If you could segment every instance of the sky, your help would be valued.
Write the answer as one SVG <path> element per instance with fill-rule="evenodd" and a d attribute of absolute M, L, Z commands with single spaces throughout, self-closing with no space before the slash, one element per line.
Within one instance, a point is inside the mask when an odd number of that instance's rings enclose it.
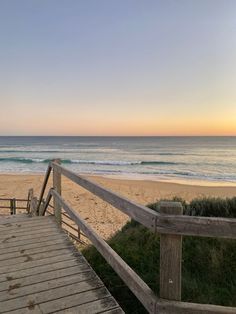
<path fill-rule="evenodd" d="M 67 0 L 0 0 L 0 135 L 162 135 L 236 135 L 236 0 L 224 0 Z"/>

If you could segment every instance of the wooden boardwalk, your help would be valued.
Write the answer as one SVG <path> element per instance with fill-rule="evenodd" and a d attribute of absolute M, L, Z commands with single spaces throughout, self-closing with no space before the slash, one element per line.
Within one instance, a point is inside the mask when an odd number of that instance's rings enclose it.
<path fill-rule="evenodd" d="M 74 246 L 62 229 L 58 226 L 53 217 L 47 216 L 30 218 L 26 215 L 22 214 L 0 218 L 0 313 L 22 314 L 33 313 L 66 313 L 70 314 L 79 313 L 102 313 L 117 314 L 123 312 L 117 303 L 82 255 Z"/>

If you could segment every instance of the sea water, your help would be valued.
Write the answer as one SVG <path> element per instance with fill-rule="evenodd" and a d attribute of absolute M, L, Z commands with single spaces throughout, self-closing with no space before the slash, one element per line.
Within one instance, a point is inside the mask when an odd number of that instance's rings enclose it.
<path fill-rule="evenodd" d="M 60 158 L 64 166 L 80 174 L 105 175 L 137 179 L 165 180 L 170 181 L 186 181 L 189 183 L 199 182 L 208 184 L 212 183 L 223 184 L 236 184 L 236 137 L 0 137 L 0 173 L 41 173 L 45 172 L 48 162 L 55 158 Z"/>

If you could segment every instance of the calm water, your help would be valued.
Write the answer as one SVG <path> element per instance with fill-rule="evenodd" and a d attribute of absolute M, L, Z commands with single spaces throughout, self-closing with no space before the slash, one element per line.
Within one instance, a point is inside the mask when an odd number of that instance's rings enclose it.
<path fill-rule="evenodd" d="M 116 175 L 134 178 L 139 178 L 178 181 L 183 180 L 191 182 L 196 181 L 224 183 L 236 183 L 236 137 L 0 137 L 0 172 L 5 173 L 19 172 L 26 173 L 44 172 L 50 159 L 57 158 L 61 158 L 65 166 L 77 172 L 82 173 L 109 175 Z"/>

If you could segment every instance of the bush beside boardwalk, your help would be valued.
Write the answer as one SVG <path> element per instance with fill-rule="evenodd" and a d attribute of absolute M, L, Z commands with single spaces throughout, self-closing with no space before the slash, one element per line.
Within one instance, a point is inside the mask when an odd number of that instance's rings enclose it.
<path fill-rule="evenodd" d="M 236 240 L 230 240 L 209 238 L 191 237 L 184 236 L 183 241 L 182 284 L 182 300 L 190 302 L 215 304 L 229 306 L 236 306 Z M 145 227 L 136 222 L 132 221 L 124 225 L 123 229 L 108 241 L 111 246 L 140 276 L 158 295 L 159 293 L 159 236 L 154 234 Z M 146 313 L 145 309 L 101 256 L 92 246 L 84 250 L 84 254 L 92 266 L 101 278 L 110 291 L 127 313 Z M 195 199 L 189 203 L 179 198 L 174 198 L 173 201 L 180 201 L 183 205 L 185 215 L 236 218 L 236 197 L 224 199 L 216 198 L 211 198 Z M 158 211 L 158 203 L 148 206 L 153 209 Z"/>

